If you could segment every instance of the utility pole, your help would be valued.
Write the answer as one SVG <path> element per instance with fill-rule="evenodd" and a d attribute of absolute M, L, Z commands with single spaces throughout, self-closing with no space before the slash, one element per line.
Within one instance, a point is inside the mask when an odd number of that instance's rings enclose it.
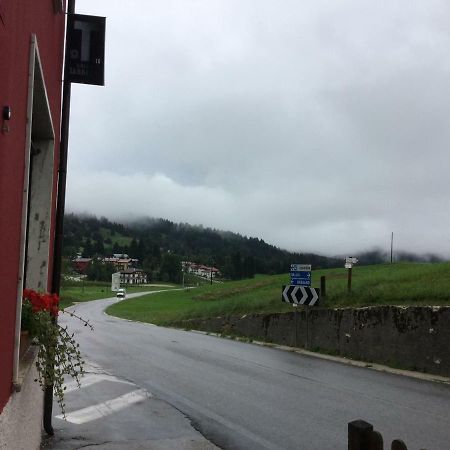
<path fill-rule="evenodd" d="M 393 261 L 393 238 L 394 234 L 395 233 L 391 232 L 391 241 L 390 258 L 390 262 L 392 265 Z"/>
<path fill-rule="evenodd" d="M 69 32 L 74 29 L 73 21 L 75 14 L 75 0 L 67 0 L 66 36 L 64 48 L 65 59 L 64 63 L 60 135 L 59 158 L 56 213 L 53 259 L 53 268 L 51 284 L 51 292 L 60 295 L 63 233 L 63 227 L 65 207 L 69 132 L 71 91 L 71 82 L 87 84 L 104 85 L 104 43 L 105 17 L 99 17 L 95 18 L 101 32 L 92 35 L 90 39 L 84 41 L 86 45 L 91 47 L 87 65 L 87 70 L 76 71 L 76 74 L 71 71 L 69 54 L 71 54 L 69 46 L 75 45 L 73 41 L 69 43 Z M 53 386 L 45 386 L 44 393 L 44 412 L 43 425 L 46 432 L 50 435 L 54 434 L 52 423 Z M 81 53 L 82 37 L 80 42 L 76 42 L 77 53 Z M 96 16 L 90 16 L 91 20 Z"/>
<path fill-rule="evenodd" d="M 212 286 L 213 282 L 213 274 L 214 262 L 215 262 L 213 258 L 211 258 L 210 261 L 210 283 Z"/>
<path fill-rule="evenodd" d="M 52 293 L 59 295 L 60 293 L 62 257 L 63 227 L 65 206 L 66 180 L 68 153 L 69 127 L 70 115 L 71 86 L 71 82 L 64 79 L 63 84 L 61 122 L 61 128 L 59 156 L 58 179 L 58 188 L 55 225 L 55 234 L 53 260 L 52 287 Z M 44 391 L 44 408 L 43 425 L 44 429 L 48 435 L 53 436 L 54 432 L 52 424 L 53 392 L 54 385 L 46 385 Z M 75 0 L 68 0 L 67 14 L 75 14 Z"/>

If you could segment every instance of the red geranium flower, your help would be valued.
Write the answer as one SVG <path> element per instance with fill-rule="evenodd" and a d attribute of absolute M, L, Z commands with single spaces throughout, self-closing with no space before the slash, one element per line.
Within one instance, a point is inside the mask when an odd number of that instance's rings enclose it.
<path fill-rule="evenodd" d="M 57 316 L 59 311 L 58 307 L 59 303 L 59 299 L 58 295 L 54 294 L 40 294 L 34 290 L 28 289 L 24 289 L 23 298 L 27 300 L 31 303 L 33 312 L 47 311 L 55 317 Z"/>

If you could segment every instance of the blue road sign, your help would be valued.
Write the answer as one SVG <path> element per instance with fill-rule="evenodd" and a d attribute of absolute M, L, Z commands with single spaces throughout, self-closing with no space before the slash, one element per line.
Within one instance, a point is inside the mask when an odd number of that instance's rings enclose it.
<path fill-rule="evenodd" d="M 291 286 L 311 286 L 311 265 L 305 264 L 291 264 L 290 269 Z"/>
<path fill-rule="evenodd" d="M 311 272 L 309 271 L 291 271 L 290 274 L 291 278 L 302 278 L 306 279 L 311 278 Z"/>
<path fill-rule="evenodd" d="M 290 271 L 311 271 L 311 267 L 312 268 L 310 264 L 291 264 L 290 267 Z"/>
<path fill-rule="evenodd" d="M 310 286 L 311 284 L 311 280 L 309 277 L 308 279 L 304 278 L 291 278 L 291 285 L 296 286 Z"/>

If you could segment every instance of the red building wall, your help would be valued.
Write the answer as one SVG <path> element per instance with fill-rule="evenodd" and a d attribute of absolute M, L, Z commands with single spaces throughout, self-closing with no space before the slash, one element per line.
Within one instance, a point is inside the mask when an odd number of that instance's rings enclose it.
<path fill-rule="evenodd" d="M 55 13 L 53 0 L 0 0 L 0 115 L 4 106 L 11 106 L 12 116 L 9 122 L 0 117 L 0 248 L 1 256 L 0 277 L 0 412 L 8 401 L 11 391 L 17 291 L 19 271 L 22 213 L 22 196 L 23 192 L 27 117 L 28 78 L 31 34 L 36 35 L 53 123 L 55 135 L 55 155 L 54 162 L 56 174 L 58 161 L 62 76 L 65 18 L 64 13 Z M 54 223 L 55 211 L 53 207 L 50 245 L 53 249 Z M 53 197 L 56 198 L 56 175 L 53 181 Z M 52 259 L 49 263 L 50 274 L 52 269 Z"/>

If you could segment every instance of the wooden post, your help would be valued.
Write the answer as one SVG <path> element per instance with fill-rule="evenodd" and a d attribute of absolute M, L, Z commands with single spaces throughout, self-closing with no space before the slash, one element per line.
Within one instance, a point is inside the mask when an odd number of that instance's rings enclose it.
<path fill-rule="evenodd" d="M 395 440 L 392 442 L 391 449 L 392 450 L 408 450 L 406 445 L 403 441 L 399 440 Z"/>
<path fill-rule="evenodd" d="M 352 268 L 350 268 L 352 267 L 348 268 L 348 278 L 347 287 L 349 293 L 351 290 L 352 274 Z"/>
<path fill-rule="evenodd" d="M 320 293 L 322 298 L 326 297 L 326 276 L 321 276 L 320 281 Z"/>
<path fill-rule="evenodd" d="M 370 450 L 369 444 L 370 440 L 370 436 L 373 431 L 373 426 L 369 423 L 362 420 L 356 420 L 348 423 L 348 450 Z"/>
<path fill-rule="evenodd" d="M 373 431 L 370 433 L 369 440 L 369 446 L 370 450 L 384 450 L 383 439 L 381 434 L 377 431 Z"/>

